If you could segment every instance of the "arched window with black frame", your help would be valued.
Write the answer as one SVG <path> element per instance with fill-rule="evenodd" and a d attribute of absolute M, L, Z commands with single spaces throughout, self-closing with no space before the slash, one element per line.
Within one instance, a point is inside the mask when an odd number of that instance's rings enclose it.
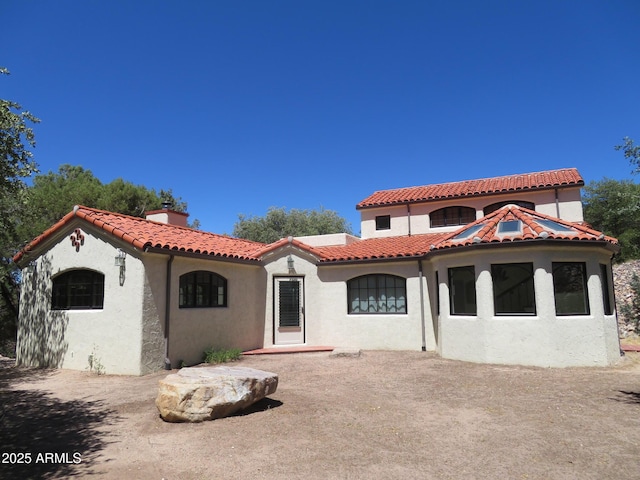
<path fill-rule="evenodd" d="M 484 216 L 488 215 L 493 212 L 507 205 L 512 204 L 516 205 L 520 207 L 529 209 L 530 210 L 535 210 L 535 204 L 531 202 L 519 200 L 513 200 L 509 201 L 503 201 L 494 203 L 485 207 L 483 211 Z"/>
<path fill-rule="evenodd" d="M 55 276 L 52 281 L 52 309 L 57 310 L 80 309 L 102 309 L 104 304 L 104 274 L 96 271 L 85 269 L 74 269 Z"/>
<path fill-rule="evenodd" d="M 476 219 L 476 212 L 474 208 L 461 206 L 453 206 L 439 209 L 434 211 L 429 214 L 431 228 L 438 227 L 465 225 L 474 222 Z"/>
<path fill-rule="evenodd" d="M 407 314 L 406 295 L 406 279 L 398 276 L 386 274 L 372 274 L 357 277 L 352 279 L 347 282 L 348 299 L 348 314 Z"/>
<path fill-rule="evenodd" d="M 179 308 L 186 308 L 227 307 L 227 280 L 223 277 L 215 273 L 207 271 L 194 271 L 185 274 L 180 277 L 179 284 Z"/>

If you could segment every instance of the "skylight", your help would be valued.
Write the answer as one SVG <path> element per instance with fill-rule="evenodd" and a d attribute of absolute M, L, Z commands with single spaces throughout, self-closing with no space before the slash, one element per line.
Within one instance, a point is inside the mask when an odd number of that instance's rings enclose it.
<path fill-rule="evenodd" d="M 573 229 L 552 220 L 544 219 L 537 219 L 537 223 L 551 230 L 559 232 L 569 232 L 573 231 Z"/>
<path fill-rule="evenodd" d="M 503 221 L 499 222 L 498 227 L 498 233 L 504 234 L 520 232 L 521 228 L 521 220 L 510 220 L 508 221 Z"/>
<path fill-rule="evenodd" d="M 459 240 L 466 239 L 472 236 L 484 227 L 484 224 L 479 224 L 472 226 L 464 230 L 452 238 L 454 240 Z"/>

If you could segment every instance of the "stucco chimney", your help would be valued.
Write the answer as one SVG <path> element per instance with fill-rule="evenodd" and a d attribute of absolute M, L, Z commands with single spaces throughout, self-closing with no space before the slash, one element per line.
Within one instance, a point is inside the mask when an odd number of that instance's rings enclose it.
<path fill-rule="evenodd" d="M 179 212 L 171 209 L 172 204 L 169 202 L 162 202 L 162 209 L 145 212 L 146 219 L 162 223 L 173 225 L 186 227 L 188 214 L 183 212 Z"/>

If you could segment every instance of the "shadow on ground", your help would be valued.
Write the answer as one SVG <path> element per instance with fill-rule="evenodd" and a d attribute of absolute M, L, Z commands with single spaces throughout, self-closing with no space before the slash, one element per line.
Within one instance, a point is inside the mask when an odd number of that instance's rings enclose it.
<path fill-rule="evenodd" d="M 266 397 L 246 408 L 230 416 L 244 416 L 260 412 L 263 412 L 275 408 L 282 406 L 283 402 Z"/>
<path fill-rule="evenodd" d="M 36 369 L 24 369 L 13 367 L 8 361 L 1 361 L 0 368 L 0 478 L 43 479 L 82 477 L 95 473 L 96 460 L 109 440 L 99 429 L 101 425 L 117 423 L 119 419 L 113 410 L 105 408 L 101 402 L 79 400 L 63 401 L 54 397 L 46 391 L 14 388 L 16 384 L 30 383 L 51 374 L 51 371 Z"/>
<path fill-rule="evenodd" d="M 620 396 L 617 397 L 616 400 L 626 403 L 633 404 L 640 404 L 640 392 L 630 391 L 619 390 Z"/>

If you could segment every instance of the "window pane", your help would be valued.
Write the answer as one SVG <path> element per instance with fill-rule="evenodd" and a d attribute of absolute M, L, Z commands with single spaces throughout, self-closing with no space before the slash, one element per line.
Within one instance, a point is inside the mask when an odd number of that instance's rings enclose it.
<path fill-rule="evenodd" d="M 396 313 L 406 313 L 406 307 L 404 298 L 406 294 L 406 281 L 404 278 L 391 275 L 374 275 L 376 274 L 358 277 L 347 282 L 348 296 L 348 313 L 369 313 L 373 314 Z"/>
<path fill-rule="evenodd" d="M 584 263 L 572 262 L 553 262 L 553 278 L 556 314 L 559 315 L 585 315 L 589 314 L 588 296 L 586 285 L 586 267 Z"/>
<path fill-rule="evenodd" d="M 609 287 L 609 275 L 607 265 L 603 264 L 600 264 L 600 273 L 602 289 L 603 296 L 604 314 L 607 315 L 612 315 L 613 311 L 610 292 Z"/>
<path fill-rule="evenodd" d="M 57 276 L 53 279 L 52 294 L 52 309 L 99 309 L 103 308 L 104 296 L 104 275 L 100 273 L 89 270 L 73 270 Z"/>
<path fill-rule="evenodd" d="M 476 315 L 477 311 L 475 285 L 475 270 L 473 266 L 449 268 L 450 311 L 452 315 Z"/>
<path fill-rule="evenodd" d="M 212 272 L 202 271 L 196 271 L 185 274 L 180 277 L 179 294 L 179 307 L 183 308 L 206 307 L 225 307 L 227 302 L 226 291 L 227 291 L 225 278 Z"/>
<path fill-rule="evenodd" d="M 390 215 L 385 215 L 381 216 L 376 216 L 375 220 L 376 224 L 376 230 L 385 230 L 390 229 Z"/>
<path fill-rule="evenodd" d="M 292 281 L 283 281 L 278 281 L 279 299 L 279 325 L 282 327 L 296 327 L 300 326 L 300 282 L 296 280 Z"/>
<path fill-rule="evenodd" d="M 430 223 L 431 227 L 452 226 L 463 225 L 474 222 L 476 219 L 476 214 L 475 209 L 468 207 L 448 207 L 440 209 L 430 213 Z"/>
<path fill-rule="evenodd" d="M 533 263 L 521 263 L 517 264 L 504 264 L 492 265 L 492 275 L 494 299 L 494 310 L 496 315 L 505 314 L 520 314 L 533 315 L 536 313 L 534 288 L 533 267 Z"/>

